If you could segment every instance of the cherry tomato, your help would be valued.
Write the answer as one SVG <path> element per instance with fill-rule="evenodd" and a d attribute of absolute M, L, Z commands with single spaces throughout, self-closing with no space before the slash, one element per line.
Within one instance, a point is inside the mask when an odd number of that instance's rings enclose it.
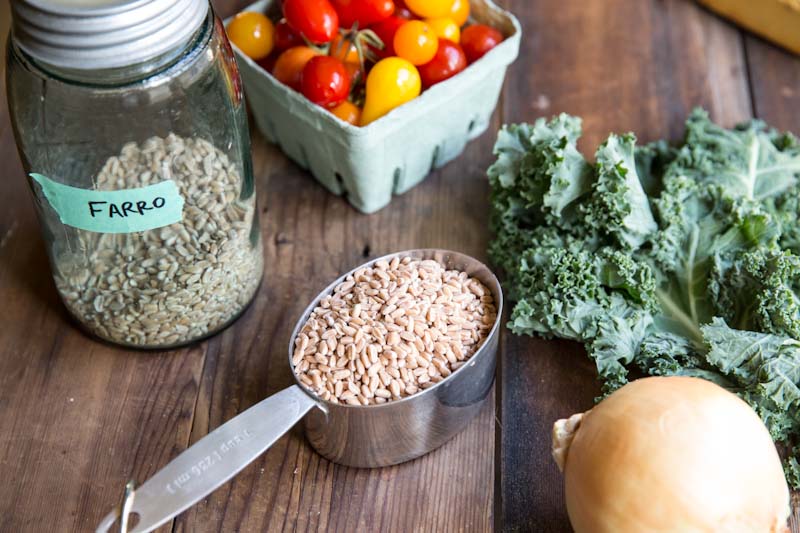
<path fill-rule="evenodd" d="M 384 44 L 384 49 L 374 51 L 382 58 L 390 57 L 396 55 L 394 48 L 394 38 L 397 30 L 409 20 L 395 16 L 391 17 L 370 27 L 381 40 Z"/>
<path fill-rule="evenodd" d="M 342 34 L 338 34 L 331 43 L 329 55 L 338 59 L 344 63 L 360 63 L 358 50 L 354 42 L 344 35 Z"/>
<path fill-rule="evenodd" d="M 426 19 L 425 21 L 434 31 L 438 38 L 442 39 L 446 39 L 455 43 L 459 43 L 461 30 L 458 24 L 449 18 L 437 18 L 433 19 Z"/>
<path fill-rule="evenodd" d="M 392 15 L 396 9 L 393 0 L 331 0 L 339 16 L 341 28 L 350 29 L 357 23 L 360 30 L 370 25 L 386 19 Z"/>
<path fill-rule="evenodd" d="M 283 52 L 278 58 L 272 71 L 274 78 L 295 90 L 300 91 L 301 85 L 302 73 L 307 63 L 313 58 L 318 55 L 318 52 L 311 48 L 304 46 L 291 48 Z"/>
<path fill-rule="evenodd" d="M 472 25 L 464 29 L 461 36 L 461 45 L 470 64 L 475 62 L 504 40 L 503 35 L 497 30 L 488 26 L 482 25 Z"/>
<path fill-rule="evenodd" d="M 339 23 L 338 14 L 328 0 L 283 0 L 283 14 L 290 26 L 313 43 L 320 44 L 329 43 L 337 34 Z"/>
<path fill-rule="evenodd" d="M 405 0 L 394 0 L 395 6 L 395 10 L 394 15 L 409 20 L 417 19 L 418 17 L 409 9 L 405 3 Z"/>
<path fill-rule="evenodd" d="M 266 71 L 271 73 L 280 55 L 280 52 L 276 47 L 270 55 L 262 59 L 257 61 L 258 65 Z"/>
<path fill-rule="evenodd" d="M 411 11 L 421 17 L 426 18 L 433 18 L 446 17 L 450 13 L 453 6 L 454 0 L 405 0 L 406 4 Z"/>
<path fill-rule="evenodd" d="M 409 20 L 414 20 L 419 18 L 407 8 L 397 8 L 395 14 L 397 16 Z"/>
<path fill-rule="evenodd" d="M 455 21 L 459 27 L 463 27 L 469 19 L 470 11 L 470 7 L 469 0 L 454 0 L 454 2 L 448 17 Z"/>
<path fill-rule="evenodd" d="M 407 60 L 415 65 L 422 65 L 432 60 L 436 53 L 438 46 L 438 39 L 435 33 L 431 27 L 422 21 L 409 21 L 402 25 L 397 31 L 394 38 L 394 50 L 398 56 Z"/>
<path fill-rule="evenodd" d="M 417 68 L 407 60 L 397 57 L 391 57 L 379 61 L 371 70 L 368 75 L 366 89 L 366 100 L 363 111 L 361 121 L 362 126 L 368 125 L 388 113 L 393 109 L 419 96 L 421 89 L 421 80 Z"/>
<path fill-rule="evenodd" d="M 301 84 L 303 95 L 316 104 L 326 107 L 333 107 L 344 101 L 348 96 L 351 88 L 350 79 L 343 63 L 339 60 L 330 56 L 319 56 L 313 58 L 308 62 L 303 70 Z"/>
<path fill-rule="evenodd" d="M 275 33 L 274 25 L 265 15 L 255 12 L 241 12 L 235 16 L 227 26 L 226 31 L 230 41 L 246 55 L 255 60 L 263 59 L 268 56 L 274 47 Z"/>
<path fill-rule="evenodd" d="M 331 113 L 346 122 L 356 126 L 360 124 L 362 109 L 348 101 L 344 101 L 337 106 L 331 109 Z"/>
<path fill-rule="evenodd" d="M 440 38 L 439 45 L 436 55 L 432 61 L 420 67 L 419 71 L 422 81 L 423 88 L 427 89 L 436 84 L 446 80 L 452 77 L 465 69 L 468 65 L 466 57 L 463 51 L 459 45 L 449 40 Z"/>
<path fill-rule="evenodd" d="M 284 19 L 279 22 L 275 27 L 275 48 L 282 51 L 297 46 L 302 46 L 305 44 L 301 36 L 289 26 L 288 22 Z"/>

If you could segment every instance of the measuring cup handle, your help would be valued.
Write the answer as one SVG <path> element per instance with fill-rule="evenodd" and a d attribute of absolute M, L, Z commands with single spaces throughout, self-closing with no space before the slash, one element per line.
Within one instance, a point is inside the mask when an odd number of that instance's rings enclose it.
<path fill-rule="evenodd" d="M 138 520 L 129 533 L 146 533 L 158 527 L 199 501 L 230 479 L 269 448 L 318 404 L 297 386 L 293 386 L 266 399 L 242 413 L 218 428 L 186 450 L 139 488 L 127 493 L 124 508 L 129 509 L 132 516 L 138 515 Z M 97 533 L 108 532 L 122 512 L 117 509 L 104 518 L 96 530 Z"/>

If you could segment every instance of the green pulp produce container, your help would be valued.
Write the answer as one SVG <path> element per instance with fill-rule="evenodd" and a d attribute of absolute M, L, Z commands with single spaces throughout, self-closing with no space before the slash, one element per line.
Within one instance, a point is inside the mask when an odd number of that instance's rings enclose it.
<path fill-rule="evenodd" d="M 443 166 L 460 155 L 469 141 L 481 135 L 487 128 L 498 101 L 507 68 L 517 58 L 521 37 L 521 28 L 517 18 L 488 0 L 472 0 L 470 23 L 487 24 L 501 31 L 507 39 L 455 77 L 434 86 L 412 101 L 365 127 L 356 127 L 342 121 L 326 110 L 312 103 L 299 93 L 282 84 L 255 62 L 234 47 L 249 104 L 258 127 L 268 140 L 276 144 L 295 162 L 312 173 L 319 182 L 335 195 L 344 195 L 355 208 L 364 213 L 373 213 L 388 205 L 394 194 L 402 194 L 421 182 L 433 169 Z M 244 9 L 264 13 L 275 19 L 279 9 L 277 0 L 261 0 Z"/>

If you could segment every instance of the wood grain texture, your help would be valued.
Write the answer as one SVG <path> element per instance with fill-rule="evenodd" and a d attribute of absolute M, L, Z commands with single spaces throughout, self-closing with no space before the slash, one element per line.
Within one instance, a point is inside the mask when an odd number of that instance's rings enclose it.
<path fill-rule="evenodd" d="M 0 156 L 4 205 L 0 215 L 0 405 L 0 532 L 89 531 L 118 500 L 127 479 L 145 480 L 193 442 L 263 398 L 292 384 L 286 349 L 293 324 L 310 299 L 340 273 L 377 255 L 418 247 L 449 248 L 484 258 L 488 238 L 485 169 L 491 161 L 492 132 L 471 144 L 463 156 L 374 216 L 359 215 L 341 199 L 330 195 L 253 131 L 253 150 L 265 247 L 266 277 L 254 303 L 230 329 L 194 347 L 166 353 L 140 353 L 120 349 L 88 339 L 69 320 L 56 295 L 23 174 L 16 155 L 7 109 L 0 105 Z M 262 531 L 400 532 L 569 531 L 559 474 L 549 457 L 550 427 L 554 419 L 589 408 L 599 389 L 594 370 L 578 344 L 503 335 L 497 397 L 465 431 L 431 455 L 397 467 L 369 471 L 334 466 L 313 453 L 297 427 L 229 484 L 159 531 L 201 532 Z M 797 101 L 800 84 L 800 61 L 748 36 L 686 0 L 615 0 L 588 2 L 505 0 L 499 3 L 519 14 L 526 31 L 521 58 L 512 69 L 492 130 L 502 124 L 565 111 L 585 117 L 583 148 L 597 145 L 610 131 L 636 130 L 642 140 L 680 136 L 684 117 L 694 105 L 705 105 L 717 119 L 728 125 L 757 113 L 780 127 L 800 130 Z M 215 0 L 216 11 L 224 18 L 250 2 L 246 0 Z M 0 0 L 0 35 L 5 36 L 9 23 L 8 1 Z"/>
<path fill-rule="evenodd" d="M 235 325 L 241 331 L 235 343 L 209 351 L 199 396 L 193 441 L 258 400 L 293 383 L 287 361 L 287 348 L 293 325 L 309 301 L 335 277 L 372 257 L 415 247 L 443 247 L 481 257 L 485 256 L 486 228 L 485 199 L 488 192 L 483 174 L 491 151 L 491 135 L 478 140 L 460 162 L 435 173 L 424 184 L 394 201 L 390 208 L 368 217 L 355 212 L 341 199 L 332 196 L 254 132 L 255 166 L 263 215 L 267 271 L 264 285 L 253 308 Z M 493 518 L 494 468 L 494 410 L 492 401 L 476 420 L 452 441 L 430 455 L 397 467 L 370 471 L 333 466 L 313 453 L 297 428 L 222 490 L 178 520 L 178 531 L 193 531 L 193 524 L 209 524 L 210 530 L 269 531 L 489 531 Z"/>
<path fill-rule="evenodd" d="M 506 122 L 530 121 L 539 116 L 568 112 L 583 117 L 585 133 L 580 145 L 585 152 L 597 146 L 612 131 L 635 131 L 642 142 L 666 137 L 677 141 L 683 133 L 684 119 L 695 105 L 709 109 L 714 119 L 728 126 L 753 116 L 742 32 L 692 3 L 681 0 L 617 0 L 589 3 L 511 0 L 505 3 L 522 19 L 526 33 L 521 56 L 510 76 L 503 118 Z M 548 452 L 553 421 L 590 408 L 599 392 L 596 374 L 581 345 L 561 341 L 549 342 L 507 334 L 501 354 L 499 406 L 502 429 L 499 443 L 499 513 L 504 531 L 570 532 L 563 501 L 562 478 Z M 772 58 L 753 61 L 766 69 Z M 799 128 L 797 115 L 785 127 Z M 764 94 L 774 94 L 776 87 L 764 87 Z M 785 76 L 784 72 L 771 71 L 773 76 Z"/>
<path fill-rule="evenodd" d="M 0 532 L 91 531 L 119 498 L 126 479 L 146 479 L 187 446 L 205 350 L 203 345 L 166 354 L 124 351 L 89 339 L 70 321 L 56 294 L 23 172 L 17 156 L 6 105 L 0 106 L 0 148 L 3 206 L 0 210 L 0 339 L 0 480 Z M 0 33 L 5 37 L 10 19 L 6 1 L 0 7 Z M 0 98 L 5 102 L 5 84 L 1 85 Z"/>

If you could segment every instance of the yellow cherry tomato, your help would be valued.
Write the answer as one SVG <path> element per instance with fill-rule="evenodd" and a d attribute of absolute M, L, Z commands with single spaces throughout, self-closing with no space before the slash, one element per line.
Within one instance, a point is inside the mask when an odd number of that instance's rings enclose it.
<path fill-rule="evenodd" d="M 259 60 L 268 56 L 274 48 L 275 30 L 273 23 L 265 15 L 255 12 L 241 12 L 235 16 L 228 25 L 226 29 L 230 41 L 246 55 L 255 60 Z"/>
<path fill-rule="evenodd" d="M 449 18 L 437 18 L 433 19 L 428 19 L 424 22 L 429 25 L 436 35 L 440 38 L 448 40 L 457 44 L 460 42 L 460 27 L 456 22 Z"/>
<path fill-rule="evenodd" d="M 448 16 L 457 23 L 459 27 L 463 27 L 469 19 L 470 11 L 470 7 L 469 0 L 455 0 Z"/>
<path fill-rule="evenodd" d="M 415 20 L 404 23 L 396 32 L 393 41 L 395 53 L 400 57 L 407 60 L 418 67 L 431 61 L 435 56 L 438 49 L 438 37 L 434 31 L 429 25 L 421 21 Z"/>
<path fill-rule="evenodd" d="M 423 18 L 432 18 L 445 17 L 449 15 L 453 6 L 455 0 L 406 0 L 407 7 L 415 14 Z"/>
<path fill-rule="evenodd" d="M 331 113 L 346 122 L 356 126 L 360 125 L 362 111 L 358 106 L 346 100 L 337 106 L 331 109 Z"/>
<path fill-rule="evenodd" d="M 371 70 L 367 78 L 366 91 L 366 100 L 361 119 L 361 125 L 365 126 L 385 115 L 395 108 L 407 103 L 421 94 L 421 79 L 417 68 L 407 60 L 397 57 L 391 57 L 379 61 Z"/>

